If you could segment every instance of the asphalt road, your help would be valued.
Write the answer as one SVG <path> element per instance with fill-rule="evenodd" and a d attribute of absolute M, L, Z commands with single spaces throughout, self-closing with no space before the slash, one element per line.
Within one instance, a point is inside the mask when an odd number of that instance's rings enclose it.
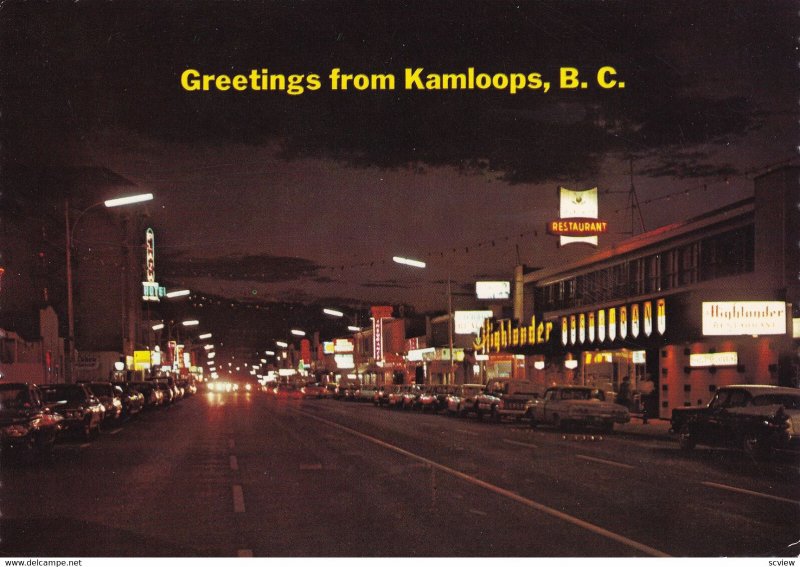
<path fill-rule="evenodd" d="M 734 451 L 700 450 L 684 455 L 673 441 L 623 434 L 569 434 L 512 423 L 492 424 L 444 416 L 380 409 L 368 404 L 327 400 L 277 400 L 262 394 L 199 394 L 172 407 L 147 413 L 118 427 L 108 428 L 94 442 L 60 441 L 48 462 L 6 458 L 0 460 L 0 554 L 7 556 L 149 557 L 242 556 L 452 557 L 469 556 L 592 557 L 668 556 L 715 557 L 797 556 L 800 542 L 800 475 L 796 462 L 757 463 Z"/>

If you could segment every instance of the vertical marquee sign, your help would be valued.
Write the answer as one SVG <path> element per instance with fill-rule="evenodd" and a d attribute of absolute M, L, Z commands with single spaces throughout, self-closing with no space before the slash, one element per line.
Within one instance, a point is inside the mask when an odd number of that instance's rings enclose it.
<path fill-rule="evenodd" d="M 142 297 L 143 301 L 159 302 L 161 297 L 165 296 L 166 290 L 155 281 L 154 256 L 154 233 L 152 228 L 147 228 L 145 235 L 146 252 L 145 275 L 145 281 L 142 282 L 143 288 L 143 293 Z"/>
<path fill-rule="evenodd" d="M 384 349 L 383 348 L 382 325 L 383 319 L 391 318 L 393 310 L 392 306 L 372 306 L 371 308 L 373 328 L 373 357 L 375 361 L 383 360 Z"/>

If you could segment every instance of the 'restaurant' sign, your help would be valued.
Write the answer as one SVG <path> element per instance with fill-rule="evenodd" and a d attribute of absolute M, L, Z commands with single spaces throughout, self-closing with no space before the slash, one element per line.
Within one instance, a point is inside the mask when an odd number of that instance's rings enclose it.
<path fill-rule="evenodd" d="M 372 316 L 373 340 L 373 357 L 375 361 L 383 360 L 383 339 L 382 334 L 383 328 L 382 321 L 387 318 L 391 318 L 393 310 L 392 306 L 372 306 L 371 309 Z"/>
<path fill-rule="evenodd" d="M 663 335 L 666 330 L 666 304 L 665 299 L 661 298 L 654 301 L 645 301 L 594 311 L 565 315 L 560 318 L 561 324 L 561 341 L 564 346 L 599 344 L 616 341 L 618 337 L 620 340 L 646 338 L 654 334 Z"/>
<path fill-rule="evenodd" d="M 598 245 L 598 235 L 608 232 L 608 223 L 598 219 L 598 187 L 581 191 L 572 190 L 559 186 L 560 208 L 559 220 L 550 221 L 547 225 L 548 233 L 559 236 L 559 246 L 574 243 L 586 243 L 594 246 Z"/>
<path fill-rule="evenodd" d="M 703 336 L 758 335 L 779 335 L 786 334 L 787 328 L 786 303 L 779 301 L 728 301 L 724 302 L 702 302 L 702 324 Z"/>

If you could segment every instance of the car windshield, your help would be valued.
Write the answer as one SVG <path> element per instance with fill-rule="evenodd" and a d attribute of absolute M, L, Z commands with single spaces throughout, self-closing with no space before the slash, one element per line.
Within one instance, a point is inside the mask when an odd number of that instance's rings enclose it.
<path fill-rule="evenodd" d="M 27 388 L 23 387 L 6 387 L 1 389 L 0 390 L 0 409 L 21 409 L 26 403 L 30 403 L 30 396 Z"/>
<path fill-rule="evenodd" d="M 65 401 L 80 402 L 84 401 L 86 399 L 86 395 L 84 389 L 77 385 L 55 385 L 43 388 L 44 400 L 47 402 L 53 403 Z"/>
<path fill-rule="evenodd" d="M 770 394 L 753 397 L 752 404 L 756 406 L 781 405 L 787 409 L 800 409 L 800 394 L 796 395 L 786 394 Z"/>
<path fill-rule="evenodd" d="M 483 388 L 481 387 L 470 387 L 468 388 L 463 388 L 462 391 L 462 396 L 469 396 L 478 394 L 482 392 Z"/>

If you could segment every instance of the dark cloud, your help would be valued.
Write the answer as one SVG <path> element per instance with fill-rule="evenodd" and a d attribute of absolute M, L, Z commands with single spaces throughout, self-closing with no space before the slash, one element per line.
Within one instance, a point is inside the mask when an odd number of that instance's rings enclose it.
<path fill-rule="evenodd" d="M 709 12 L 686 3 L 596 2 L 308 2 L 168 3 L 147 1 L 134 3 L 41 4 L 4 5 L 2 86 L 7 94 L 4 116 L 10 139 L 21 146 L 70 146 L 66 142 L 96 128 L 122 126 L 168 141 L 260 144 L 280 142 L 284 158 L 324 157 L 358 166 L 403 167 L 409 164 L 446 165 L 466 171 L 500 171 L 510 183 L 541 181 L 556 177 L 582 177 L 597 173 L 603 156 L 611 152 L 657 155 L 661 149 L 736 139 L 755 126 L 767 88 L 782 96 L 797 86 L 796 72 L 782 87 L 775 79 L 778 63 L 792 58 L 791 23 L 795 16 L 789 2 L 716 1 Z M 349 72 L 402 74 L 403 67 L 422 67 L 435 72 L 464 72 L 469 65 L 486 72 L 539 71 L 556 83 L 559 66 L 577 66 L 589 76 L 602 65 L 613 65 L 625 76 L 626 90 L 506 94 L 493 92 L 430 92 L 338 93 L 324 89 L 294 97 L 279 93 L 185 93 L 179 86 L 179 74 L 187 68 L 228 75 L 266 67 L 273 73 L 317 73 L 324 77 L 333 66 Z M 721 79 L 719 70 L 737 64 L 753 76 L 742 87 L 736 74 Z M 759 45 L 758 54 L 745 46 Z"/>
<path fill-rule="evenodd" d="M 319 278 L 317 274 L 322 267 L 309 259 L 262 254 L 258 255 L 233 256 L 210 258 L 187 258 L 179 256 L 167 256 L 168 261 L 164 263 L 163 274 L 167 277 L 207 277 L 222 280 L 238 280 L 268 283 L 284 282 L 305 279 L 311 279 L 315 281 Z"/>

